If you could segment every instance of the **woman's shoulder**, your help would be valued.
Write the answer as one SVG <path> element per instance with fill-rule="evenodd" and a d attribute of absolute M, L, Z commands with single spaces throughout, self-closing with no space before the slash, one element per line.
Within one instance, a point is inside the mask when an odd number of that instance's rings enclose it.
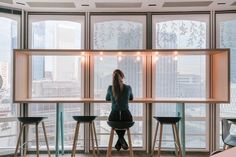
<path fill-rule="evenodd" d="M 131 86 L 126 84 L 123 85 L 128 89 L 131 89 Z"/>

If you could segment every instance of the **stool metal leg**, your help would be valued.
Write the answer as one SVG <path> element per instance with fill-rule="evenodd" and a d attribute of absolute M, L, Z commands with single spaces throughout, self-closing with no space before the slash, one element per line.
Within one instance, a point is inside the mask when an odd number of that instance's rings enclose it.
<path fill-rule="evenodd" d="M 131 139 L 130 129 L 127 129 L 128 137 L 129 147 L 130 153 L 130 157 L 133 157 L 132 142 Z"/>
<path fill-rule="evenodd" d="M 74 157 L 75 156 L 76 148 L 78 137 L 80 124 L 81 123 L 77 122 L 74 136 L 74 140 L 73 144 L 72 153 L 71 157 Z"/>
<path fill-rule="evenodd" d="M 42 125 L 44 133 L 45 140 L 47 148 L 48 154 L 49 157 L 50 157 L 50 152 L 47 138 L 45 126 L 43 121 L 42 124 Z"/>
<path fill-rule="evenodd" d="M 113 140 L 114 134 L 115 129 L 113 128 L 112 127 L 110 134 L 109 143 L 107 152 L 107 156 L 105 157 L 111 157 L 112 147 Z"/>
<path fill-rule="evenodd" d="M 89 130 L 91 134 L 91 139 L 93 152 L 93 156 L 95 157 L 97 155 L 95 154 L 94 141 L 93 132 L 92 123 L 89 123 Z"/>
<path fill-rule="evenodd" d="M 160 123 L 160 130 L 159 143 L 158 153 L 158 157 L 160 157 L 161 149 L 162 135 L 163 128 L 163 124 Z"/>
<path fill-rule="evenodd" d="M 95 126 L 94 122 L 92 122 L 93 126 L 93 128 L 95 139 L 97 150 L 97 155 L 99 155 L 99 150 L 97 138 Z"/>
<path fill-rule="evenodd" d="M 39 157 L 39 145 L 38 132 L 38 125 L 37 123 L 35 127 L 36 127 L 35 131 L 36 129 L 36 147 L 37 157 Z"/>
<path fill-rule="evenodd" d="M 156 129 L 155 131 L 153 145 L 151 154 L 153 157 L 154 153 L 155 145 L 157 138 L 157 134 L 158 130 L 159 122 L 157 122 Z"/>
<path fill-rule="evenodd" d="M 17 154 L 20 143 L 21 137 L 24 127 L 24 125 L 22 125 L 20 131 L 19 136 L 17 142 L 16 149 L 15 150 L 14 157 L 17 157 Z"/>
<path fill-rule="evenodd" d="M 179 139 L 177 128 L 175 124 L 173 124 L 173 127 L 176 129 L 174 129 L 177 141 L 177 144 L 179 148 L 179 157 L 182 157 L 182 151 Z"/>

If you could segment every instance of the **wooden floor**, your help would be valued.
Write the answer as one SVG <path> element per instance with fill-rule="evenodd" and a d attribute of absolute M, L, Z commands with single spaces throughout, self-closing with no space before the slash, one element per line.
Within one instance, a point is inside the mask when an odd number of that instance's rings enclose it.
<path fill-rule="evenodd" d="M 128 152 L 112 152 L 112 157 L 127 157 L 129 156 Z M 205 154 L 207 153 L 192 153 L 194 154 L 190 154 L 185 157 L 209 157 L 209 156 Z M 151 156 L 145 153 L 141 152 L 134 152 L 134 157 L 151 157 Z M 77 153 L 75 157 L 94 157 L 92 156 L 94 155 L 90 154 Z M 161 157 L 175 157 L 175 155 L 174 154 L 170 154 L 164 153 L 166 154 L 162 154 Z M 71 154 L 66 154 L 64 155 L 60 155 L 60 157 L 71 157 Z M 106 157 L 106 153 L 102 153 L 97 157 Z M 27 155 L 27 157 L 34 157 L 37 155 L 33 154 L 29 154 L 31 155 Z M 47 155 L 45 154 L 41 155 L 39 156 L 41 157 L 47 157 Z M 55 156 L 53 153 L 51 157 L 54 157 Z M 157 157 L 157 153 L 156 155 L 153 156 L 156 157 Z"/>
<path fill-rule="evenodd" d="M 112 153 L 112 157 L 128 157 L 129 155 L 127 151 L 122 151 L 118 152 L 114 151 Z M 195 153 L 191 152 L 193 153 L 187 153 L 186 157 L 209 157 L 208 153 Z M 150 155 L 142 151 L 134 151 L 134 157 L 151 157 Z M 88 154 L 81 152 L 77 152 L 75 157 L 93 157 L 92 153 Z M 174 153 L 172 152 L 163 152 L 161 155 L 161 157 L 175 157 Z M 99 156 L 97 157 L 106 157 L 106 151 L 102 150 L 104 151 L 101 151 Z M 69 152 L 64 155 L 60 155 L 60 157 L 71 157 L 71 154 Z M 29 153 L 31 154 L 27 154 L 27 157 L 36 157 L 36 155 L 32 152 Z M 13 155 L 4 155 L 0 154 L 0 157 L 13 157 Z M 48 155 L 44 153 L 42 153 L 41 152 L 40 157 L 48 157 Z M 157 152 L 154 153 L 156 154 L 152 157 L 157 157 Z M 51 154 L 51 157 L 55 157 L 55 154 Z"/>

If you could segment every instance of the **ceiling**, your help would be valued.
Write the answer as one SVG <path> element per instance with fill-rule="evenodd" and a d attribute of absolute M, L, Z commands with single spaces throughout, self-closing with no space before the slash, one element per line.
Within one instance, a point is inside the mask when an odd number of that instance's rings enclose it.
<path fill-rule="evenodd" d="M 29 11 L 42 11 L 49 12 L 53 11 L 68 12 L 144 12 L 151 11 L 155 12 L 168 11 L 198 11 L 221 10 L 236 10 L 236 0 L 0 0 L 0 6 L 23 9 Z"/>

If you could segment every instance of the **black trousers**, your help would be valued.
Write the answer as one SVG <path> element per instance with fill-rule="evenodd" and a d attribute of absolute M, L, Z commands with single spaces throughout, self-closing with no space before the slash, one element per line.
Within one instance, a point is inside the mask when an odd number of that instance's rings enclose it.
<path fill-rule="evenodd" d="M 126 111 L 111 111 L 111 112 L 108 119 L 110 121 L 122 121 L 126 122 L 124 121 L 132 122 L 133 120 L 133 118 L 129 110 L 124 110 Z M 118 140 L 118 142 L 120 138 L 124 138 L 124 137 L 126 130 L 116 130 L 116 132 L 119 138 Z"/>

